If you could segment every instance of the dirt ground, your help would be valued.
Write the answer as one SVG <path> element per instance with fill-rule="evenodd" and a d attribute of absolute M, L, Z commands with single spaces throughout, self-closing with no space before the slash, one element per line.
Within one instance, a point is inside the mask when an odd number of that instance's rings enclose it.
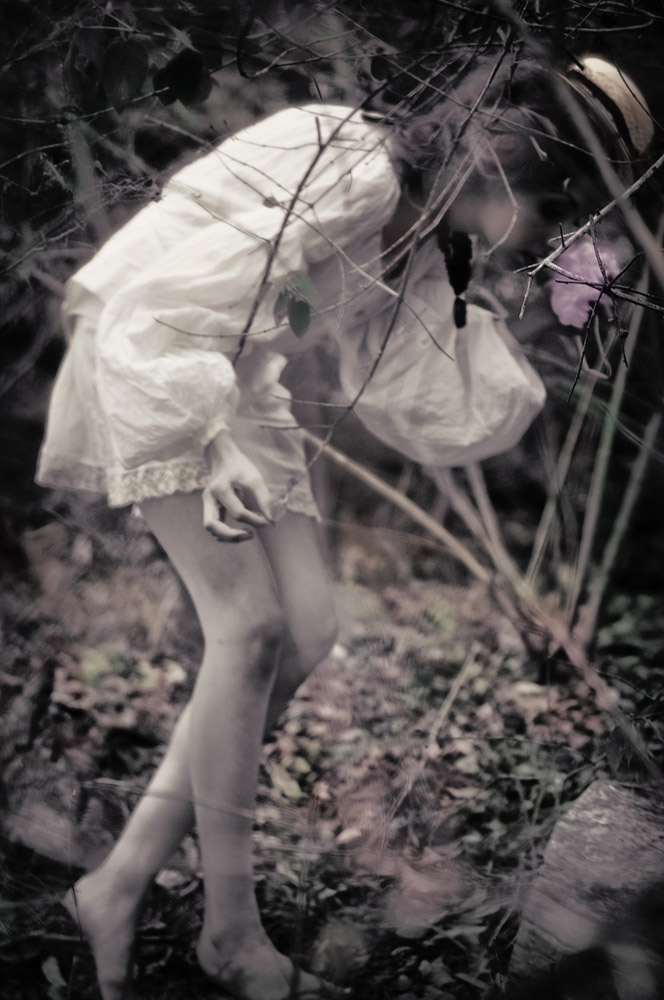
<path fill-rule="evenodd" d="M 342 625 L 336 647 L 296 696 L 264 753 L 255 823 L 256 886 L 266 926 L 280 948 L 364 998 L 467 998 L 500 994 L 523 896 L 561 809 L 599 775 L 639 778 L 612 723 L 596 709 L 590 689 L 561 661 L 532 659 L 514 628 L 496 611 L 484 588 L 431 574 L 432 553 L 418 559 L 419 576 L 388 533 L 348 531 L 336 544 L 337 599 Z M 192 608 L 139 518 L 101 523 L 92 510 L 88 521 L 54 521 L 21 536 L 24 565 L 3 583 L 2 747 L 4 876 L 0 894 L 0 947 L 5 996 L 25 1000 L 96 997 L 90 956 L 57 899 L 80 871 L 99 860 L 116 837 L 156 764 L 193 679 L 202 643 Z M 143 1000 L 220 998 L 198 971 L 193 954 L 202 907 L 200 857 L 192 836 L 157 878 L 138 934 L 137 981 Z M 661 629 L 653 614 L 653 598 L 616 598 L 598 642 L 597 659 L 655 754 L 660 752 Z"/>

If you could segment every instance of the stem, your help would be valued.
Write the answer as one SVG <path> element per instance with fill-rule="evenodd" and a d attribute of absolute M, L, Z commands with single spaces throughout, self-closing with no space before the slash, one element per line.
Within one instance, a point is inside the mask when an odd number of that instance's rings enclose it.
<path fill-rule="evenodd" d="M 491 583 L 492 575 L 487 568 L 481 565 L 468 548 L 438 523 L 420 507 L 374 474 L 310 432 L 303 429 L 304 436 L 314 444 L 321 453 L 369 486 L 404 512 L 445 545 L 456 558 L 465 565 L 476 578 L 486 584 Z"/>
<path fill-rule="evenodd" d="M 519 570 L 507 551 L 504 544 L 494 509 L 486 488 L 485 480 L 480 466 L 475 462 L 464 467 L 479 511 L 488 536 L 491 554 L 496 567 L 511 583 L 522 582 Z"/>
<path fill-rule="evenodd" d="M 545 548 L 550 538 L 551 529 L 558 501 L 568 474 L 571 461 L 592 397 L 596 378 L 592 378 L 590 382 L 584 386 L 583 390 L 578 398 L 573 419 L 570 425 L 550 482 L 549 495 L 534 537 L 530 561 L 525 576 L 526 582 L 532 585 L 539 569 Z"/>
<path fill-rule="evenodd" d="M 594 632 L 599 611 L 612 569 L 642 487 L 648 462 L 664 415 L 660 411 L 652 414 L 646 428 L 636 457 L 632 465 L 629 480 L 611 533 L 605 548 L 601 564 L 589 586 L 589 596 L 583 612 L 583 619 L 581 627 L 583 641 L 588 642 Z"/>
<path fill-rule="evenodd" d="M 551 80 L 559 98 L 566 108 L 575 126 L 595 160 L 597 167 L 613 201 L 565 242 L 567 247 L 584 233 L 590 231 L 597 221 L 617 206 L 636 243 L 643 249 L 653 273 L 664 289 L 664 262 L 659 241 L 661 236 L 653 234 L 629 200 L 631 196 L 653 173 L 664 165 L 664 155 L 660 156 L 640 178 L 626 189 L 609 161 L 606 151 L 592 127 L 582 106 L 560 76 L 552 71 Z M 516 27 L 534 57 L 543 60 L 547 57 L 546 49 L 532 34 L 522 17 L 515 12 L 509 0 L 492 0 L 493 5 L 502 12 L 512 25 Z M 562 253 L 565 248 L 561 247 L 530 272 L 532 276 Z"/>
<path fill-rule="evenodd" d="M 484 526 L 475 508 L 455 482 L 451 470 L 447 468 L 441 469 L 428 468 L 426 471 L 436 484 L 443 495 L 449 500 L 455 513 L 461 518 L 474 537 L 488 550 L 489 542 Z"/>
<path fill-rule="evenodd" d="M 74 195 L 75 203 L 91 226 L 97 243 L 101 244 L 111 232 L 112 226 L 101 197 L 89 146 L 80 123 L 72 121 L 68 128 L 68 137 L 72 163 L 76 184 Z"/>
<path fill-rule="evenodd" d="M 621 365 L 618 371 L 603 422 L 599 446 L 594 465 L 576 564 L 576 570 L 567 601 L 567 612 L 568 622 L 572 621 L 575 615 L 583 583 L 586 578 L 593 546 L 595 540 L 602 501 L 605 490 L 609 464 L 618 421 L 618 416 L 625 390 L 629 364 L 636 346 L 643 316 L 640 311 L 634 310 L 630 318 L 625 364 Z M 649 280 L 649 270 L 646 266 L 639 282 L 639 288 L 646 288 Z M 658 238 L 661 238 L 661 223 Z"/>
<path fill-rule="evenodd" d="M 478 648 L 474 643 L 469 654 L 462 665 L 459 672 L 452 683 L 447 695 L 439 709 L 430 730 L 425 752 L 431 752 L 435 745 L 441 728 L 447 718 L 458 695 L 466 681 L 473 673 L 477 660 Z"/>

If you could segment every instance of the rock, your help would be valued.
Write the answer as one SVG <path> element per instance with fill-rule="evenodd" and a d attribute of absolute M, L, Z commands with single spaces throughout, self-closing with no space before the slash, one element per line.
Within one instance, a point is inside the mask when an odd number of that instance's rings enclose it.
<path fill-rule="evenodd" d="M 510 967 L 508 998 L 536 996 L 571 1000 L 575 998 L 615 1000 L 661 1000 L 664 989 L 664 801 L 661 794 L 646 795 L 612 781 L 598 781 L 591 785 L 557 824 L 544 854 L 544 859 L 525 904 Z"/>

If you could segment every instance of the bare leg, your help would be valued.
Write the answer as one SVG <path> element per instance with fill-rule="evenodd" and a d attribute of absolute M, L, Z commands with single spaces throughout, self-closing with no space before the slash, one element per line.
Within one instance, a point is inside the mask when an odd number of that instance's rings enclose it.
<path fill-rule="evenodd" d="M 131 954 L 138 914 L 146 890 L 151 880 L 175 850 L 194 822 L 187 756 L 190 709 L 188 705 L 177 723 L 166 755 L 116 845 L 100 867 L 82 878 L 62 901 L 87 938 L 95 956 L 100 990 L 104 1000 L 119 1000 L 129 996 Z"/>
<path fill-rule="evenodd" d="M 105 864 L 76 886 L 77 913 L 96 953 L 103 1000 L 116 1000 L 122 995 L 136 915 L 145 888 L 192 824 L 192 785 L 203 856 L 206 890 L 206 919 L 198 954 L 205 969 L 242 997 L 279 1000 L 289 994 L 290 963 L 275 952 L 262 931 L 254 899 L 250 847 L 251 816 L 262 733 L 274 679 L 282 619 L 273 583 L 292 575 L 279 550 L 294 551 L 292 571 L 306 567 L 303 580 L 305 599 L 298 601 L 293 580 L 285 588 L 284 609 L 295 633 L 287 639 L 296 668 L 280 679 L 271 716 L 275 716 L 304 675 L 328 650 L 332 629 L 331 598 L 319 553 L 307 552 L 314 540 L 309 519 L 288 517 L 271 534 L 266 546 L 269 564 L 255 542 L 229 547 L 213 542 L 201 527 L 199 497 L 187 496 L 145 504 L 147 519 L 172 559 L 194 598 L 206 638 L 206 653 L 194 695 L 176 728 L 171 746 L 148 791 Z M 316 987 L 316 981 L 303 976 L 300 983 L 307 991 Z M 113 930 L 108 926 L 110 912 L 118 914 Z"/>

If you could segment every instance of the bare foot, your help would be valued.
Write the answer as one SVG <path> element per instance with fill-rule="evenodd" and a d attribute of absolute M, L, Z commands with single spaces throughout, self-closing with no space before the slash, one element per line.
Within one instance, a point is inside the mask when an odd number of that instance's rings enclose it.
<path fill-rule="evenodd" d="M 277 951 L 262 930 L 248 934 L 234 929 L 224 935 L 221 945 L 216 946 L 204 929 L 197 947 L 198 958 L 203 971 L 216 982 L 239 1000 L 322 1000 L 326 997 L 344 996 L 344 991 L 329 985 L 317 977 L 296 969 L 288 958 Z"/>
<path fill-rule="evenodd" d="M 131 1000 L 131 971 L 132 951 L 135 937 L 138 908 L 134 897 L 130 898 L 108 885 L 101 869 L 82 877 L 62 899 L 62 903 L 72 917 L 91 948 L 95 961 L 99 986 L 103 1000 Z"/>

